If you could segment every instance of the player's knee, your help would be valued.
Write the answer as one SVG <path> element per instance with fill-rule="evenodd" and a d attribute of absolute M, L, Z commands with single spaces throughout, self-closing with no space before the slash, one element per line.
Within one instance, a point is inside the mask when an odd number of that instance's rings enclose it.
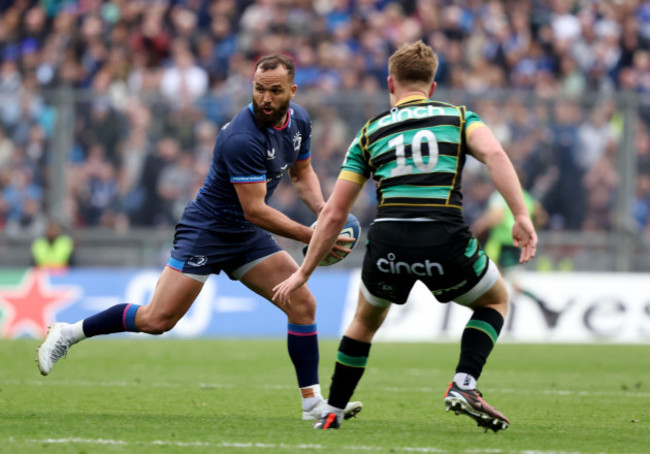
<path fill-rule="evenodd" d="M 497 281 L 493 287 L 494 292 L 494 299 L 493 304 L 499 306 L 504 313 L 507 312 L 510 296 L 508 287 L 501 276 Z"/>
<path fill-rule="evenodd" d="M 141 320 L 141 326 L 138 326 L 139 331 L 150 334 L 159 335 L 171 330 L 177 323 L 177 318 L 171 314 L 159 314 L 145 313 Z"/>
<path fill-rule="evenodd" d="M 316 302 L 314 296 L 310 294 L 302 298 L 294 300 L 292 298 L 292 303 L 287 310 L 287 314 L 290 320 L 300 324 L 309 324 L 314 323 L 316 312 Z"/>
<path fill-rule="evenodd" d="M 375 330 L 377 329 L 375 325 L 379 322 L 372 317 L 367 314 L 356 313 L 353 318 L 356 324 L 361 328 L 368 331 Z"/>
<path fill-rule="evenodd" d="M 490 290 L 477 299 L 470 307 L 471 309 L 475 310 L 482 307 L 486 307 L 491 308 L 501 313 L 504 318 L 506 317 L 509 305 L 509 293 L 507 287 L 500 277 L 495 283 Z"/>

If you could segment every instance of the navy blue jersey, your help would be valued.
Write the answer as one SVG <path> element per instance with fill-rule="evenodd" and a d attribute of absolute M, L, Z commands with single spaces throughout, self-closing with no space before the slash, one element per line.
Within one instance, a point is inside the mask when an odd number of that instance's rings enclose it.
<path fill-rule="evenodd" d="M 205 222 L 195 227 L 219 231 L 233 232 L 238 231 L 252 231 L 258 228 L 245 219 L 234 185 L 239 184 L 267 182 L 266 202 L 270 198 L 282 177 L 297 160 L 305 160 L 310 158 L 311 123 L 307 111 L 291 101 L 287 123 L 281 128 L 273 128 L 259 127 L 255 121 L 252 104 L 244 108 L 227 124 L 222 129 L 217 139 L 209 172 L 193 204 L 205 217 Z"/>

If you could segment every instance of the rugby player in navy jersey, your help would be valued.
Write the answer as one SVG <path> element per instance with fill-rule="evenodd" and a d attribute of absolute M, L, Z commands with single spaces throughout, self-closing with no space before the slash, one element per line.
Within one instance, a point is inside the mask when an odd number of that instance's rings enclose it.
<path fill-rule="evenodd" d="M 491 131 L 477 115 L 463 107 L 430 100 L 436 86 L 434 78 L 438 64 L 437 56 L 430 47 L 420 41 L 401 46 L 390 58 L 388 84 L 391 109 L 369 120 L 357 135 L 349 148 L 333 192 L 319 217 L 316 231 L 301 267 L 287 280 L 275 288 L 274 299 L 280 304 L 287 304 L 306 281 L 334 242 L 365 182 L 372 176 L 377 182 L 378 214 L 368 231 L 357 310 L 340 343 L 327 406 L 314 429 L 334 429 L 339 427 L 347 404 L 364 372 L 373 338 L 393 304 L 405 304 L 415 281 L 422 281 L 441 303 L 453 302 L 470 308 L 473 313 L 462 334 L 459 361 L 444 398 L 446 409 L 471 417 L 486 430 L 501 431 L 509 426 L 509 420 L 484 400 L 476 385 L 501 330 L 508 307 L 508 292 L 497 267 L 484 253 L 462 216 L 461 176 L 466 156 L 471 155 L 486 164 L 489 174 L 515 217 L 511 232 L 515 246 L 520 248 L 520 263 L 526 262 L 535 256 L 537 236 L 524 201 L 520 184 L 511 161 Z"/>
<path fill-rule="evenodd" d="M 281 249 L 271 234 L 276 234 L 308 244 L 315 230 L 294 221 L 267 203 L 284 174 L 288 173 L 300 199 L 318 216 L 325 204 L 319 181 L 311 165 L 310 156 L 311 123 L 307 111 L 291 101 L 298 89 L 294 83 L 295 67 L 291 59 L 274 53 L 258 59 L 254 76 L 252 103 L 240 111 L 221 131 L 217 139 L 209 172 L 195 200 L 189 203 L 176 228 L 171 256 L 159 279 L 151 301 L 147 305 L 119 304 L 75 323 L 56 323 L 50 326 L 45 340 L 38 350 L 38 368 L 46 376 L 61 357 L 65 356 L 71 346 L 83 339 L 100 335 L 127 331 L 160 334 L 171 330 L 192 305 L 210 274 L 217 274 L 223 271 L 233 280 L 238 280 L 255 292 L 271 301 L 273 287 L 297 270 L 298 266 L 288 253 Z M 302 419 L 317 419 L 326 404 L 321 394 L 318 373 L 319 355 L 315 320 L 316 300 L 304 285 L 291 294 L 293 304 L 280 307 L 288 317 L 288 350 L 295 369 L 302 399 Z M 352 402 L 346 409 L 346 417 L 352 417 L 361 410 L 360 402 Z M 337 245 L 329 252 L 338 257 L 343 257 L 349 248 Z M 351 240 L 341 237 L 344 243 Z"/>

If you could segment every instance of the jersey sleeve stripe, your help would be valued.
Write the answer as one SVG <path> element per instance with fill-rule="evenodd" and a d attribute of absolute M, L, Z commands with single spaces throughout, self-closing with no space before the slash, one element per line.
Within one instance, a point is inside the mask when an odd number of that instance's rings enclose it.
<path fill-rule="evenodd" d="M 367 180 L 363 175 L 347 170 L 341 170 L 340 175 L 339 173 L 338 179 L 344 180 L 359 184 L 359 185 L 363 185 L 366 181 Z"/>
<path fill-rule="evenodd" d="M 251 183 L 266 182 L 266 175 L 252 175 L 248 176 L 233 176 L 230 178 L 230 182 L 233 183 Z"/>
<path fill-rule="evenodd" d="M 470 132 L 479 127 L 485 127 L 487 126 L 483 123 L 481 122 L 474 122 L 466 127 L 466 131 L 465 134 L 466 138 L 468 136 Z"/>

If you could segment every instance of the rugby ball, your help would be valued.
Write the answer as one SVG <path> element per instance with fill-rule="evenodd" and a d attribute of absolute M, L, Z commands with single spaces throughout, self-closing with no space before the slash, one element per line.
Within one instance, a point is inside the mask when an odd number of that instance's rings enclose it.
<path fill-rule="evenodd" d="M 340 233 L 339 236 L 345 236 L 350 238 L 354 238 L 354 241 L 350 243 L 339 243 L 342 245 L 346 245 L 351 251 L 355 247 L 359 240 L 361 232 L 361 227 L 358 219 L 353 215 L 349 213 L 347 221 Z M 319 266 L 328 266 L 337 263 L 342 260 L 329 255 L 324 260 L 319 263 Z M 306 244 L 302 251 L 305 256 L 309 247 Z M 318 222 L 314 222 L 310 227 L 315 229 Z"/>

